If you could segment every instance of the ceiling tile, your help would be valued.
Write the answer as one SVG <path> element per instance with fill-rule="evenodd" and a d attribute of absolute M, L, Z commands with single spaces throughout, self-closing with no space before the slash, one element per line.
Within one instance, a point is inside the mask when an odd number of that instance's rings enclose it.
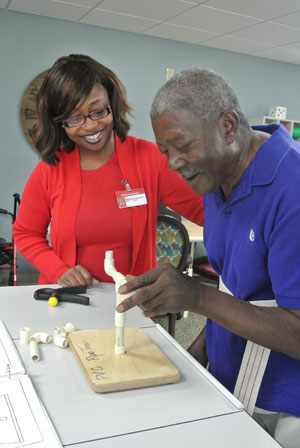
<path fill-rule="evenodd" d="M 251 55 L 256 56 L 278 60 L 291 63 L 300 59 L 300 52 L 298 51 L 289 50 L 289 49 L 281 47 L 276 47 L 278 48 L 272 48 L 251 52 Z"/>
<path fill-rule="evenodd" d="M 68 4 L 53 0 L 12 0 L 10 4 L 8 9 L 10 10 L 27 13 L 49 17 L 74 21 L 78 20 L 83 14 L 90 10 L 90 8 L 85 6 L 74 5 Z"/>
<path fill-rule="evenodd" d="M 98 5 L 104 0 L 57 0 L 55 1 L 60 1 L 64 3 L 80 5 L 84 6 L 93 7 Z"/>
<path fill-rule="evenodd" d="M 205 5 L 215 7 L 220 9 L 237 13 L 268 20 L 269 19 L 287 14 L 296 11 L 300 10 L 300 4 L 299 0 L 253 0 L 249 1 L 233 0 L 210 0 L 205 3 Z"/>
<path fill-rule="evenodd" d="M 162 23 L 150 29 L 145 31 L 143 34 L 174 40 L 185 42 L 194 43 L 198 43 L 209 38 L 217 36 L 217 34 L 186 27 L 176 25 L 167 23 Z"/>
<path fill-rule="evenodd" d="M 284 45 L 284 48 L 286 48 L 297 51 L 300 51 L 300 40 L 299 42 L 295 42 L 291 44 Z"/>
<path fill-rule="evenodd" d="M 218 34 L 226 33 L 259 23 L 261 19 L 255 19 L 250 17 L 229 12 L 201 5 L 187 12 L 183 13 L 172 19 L 168 20 L 168 22 L 180 25 L 217 33 Z"/>
<path fill-rule="evenodd" d="M 296 63 L 300 60 L 300 0 L 158 0 L 5 0 L 0 0 L 0 9 L 4 9 L 90 24 L 100 26 L 185 42 L 241 53 L 250 54 L 277 60 Z"/>
<path fill-rule="evenodd" d="M 276 19 L 271 20 L 276 23 L 280 23 L 281 24 L 298 28 L 300 28 L 300 11 L 299 11 L 292 14 L 289 14 Z M 300 6 L 300 1 L 299 4 Z"/>
<path fill-rule="evenodd" d="M 194 7 L 195 7 L 195 3 L 186 1 L 172 0 L 125 0 L 104 0 L 100 6 L 101 9 L 136 16 L 157 20 L 165 20 L 170 17 L 174 16 Z"/>
<path fill-rule="evenodd" d="M 81 19 L 79 22 L 93 25 L 106 27 L 126 31 L 135 32 L 139 33 L 154 25 L 158 23 L 157 21 L 139 17 L 102 10 L 97 8 L 93 10 Z"/>
<path fill-rule="evenodd" d="M 229 36 L 224 35 L 219 37 L 212 39 L 206 42 L 202 42 L 201 45 L 217 48 L 229 51 L 237 52 L 242 53 L 247 53 L 255 51 L 265 49 L 269 45 L 258 42 L 242 39 L 236 38 Z"/>
<path fill-rule="evenodd" d="M 281 46 L 290 43 L 295 42 L 300 40 L 300 30 L 295 28 L 288 27 L 278 24 L 271 22 L 265 22 L 242 30 L 240 30 L 229 34 L 232 36 L 269 44 L 275 46 Z"/>

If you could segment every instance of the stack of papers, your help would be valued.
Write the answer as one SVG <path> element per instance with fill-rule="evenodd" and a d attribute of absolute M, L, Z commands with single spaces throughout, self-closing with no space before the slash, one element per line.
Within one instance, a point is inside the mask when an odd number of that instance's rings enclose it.
<path fill-rule="evenodd" d="M 29 377 L 26 373 L 16 349 L 3 323 L 0 320 L 0 448 L 16 448 L 34 445 L 35 448 L 63 448 L 45 410 L 36 393 Z"/>

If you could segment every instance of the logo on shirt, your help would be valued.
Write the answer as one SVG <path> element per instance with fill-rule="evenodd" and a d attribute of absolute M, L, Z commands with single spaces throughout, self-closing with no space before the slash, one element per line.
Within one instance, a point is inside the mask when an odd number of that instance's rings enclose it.
<path fill-rule="evenodd" d="M 255 239 L 255 234 L 253 229 L 251 229 L 249 235 L 249 240 L 253 242 Z"/>

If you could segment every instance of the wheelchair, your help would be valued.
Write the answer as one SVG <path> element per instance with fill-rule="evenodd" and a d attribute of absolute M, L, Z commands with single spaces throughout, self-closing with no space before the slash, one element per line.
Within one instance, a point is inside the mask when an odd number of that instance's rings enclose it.
<path fill-rule="evenodd" d="M 14 244 L 13 235 L 11 242 L 7 242 L 5 239 L 0 237 L 0 270 L 8 270 L 9 272 L 8 282 L 8 286 L 17 286 L 17 254 L 16 245 Z M 13 214 L 7 210 L 0 208 L 0 214 L 10 215 L 12 219 L 12 225 L 16 218 L 18 208 L 20 204 L 20 195 L 17 193 L 13 194 L 14 201 Z"/>

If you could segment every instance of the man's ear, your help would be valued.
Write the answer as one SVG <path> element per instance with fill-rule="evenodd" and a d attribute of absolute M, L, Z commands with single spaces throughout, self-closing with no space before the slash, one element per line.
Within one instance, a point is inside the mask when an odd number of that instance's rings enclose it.
<path fill-rule="evenodd" d="M 230 144 L 234 142 L 236 140 L 239 126 L 239 118 L 238 114 L 234 111 L 233 110 L 229 110 L 224 112 L 223 112 L 218 124 L 218 127 L 221 134 L 224 137 L 226 144 Z"/>

